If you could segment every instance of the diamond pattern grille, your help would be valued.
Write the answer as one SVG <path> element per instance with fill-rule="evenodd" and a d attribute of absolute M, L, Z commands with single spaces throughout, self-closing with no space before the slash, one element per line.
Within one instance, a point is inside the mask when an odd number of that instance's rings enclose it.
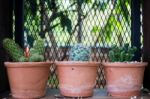
<path fill-rule="evenodd" d="M 100 61 L 100 62 L 109 60 L 107 54 L 110 47 L 114 44 L 120 46 L 125 43 L 130 43 L 131 29 L 131 0 L 24 0 L 24 32 L 25 44 L 29 43 L 32 47 L 33 40 L 42 37 L 46 42 L 46 48 L 45 57 L 49 60 L 68 60 L 68 52 L 71 46 L 77 43 L 82 43 L 88 46 L 92 46 L 93 52 L 91 56 L 93 61 Z M 49 87 L 54 88 L 58 88 L 58 83 L 56 67 L 54 64 L 50 69 L 50 77 L 48 83 Z M 98 74 L 97 79 L 96 88 L 105 88 L 105 78 L 104 74 L 103 67 L 99 66 L 97 73 Z"/>

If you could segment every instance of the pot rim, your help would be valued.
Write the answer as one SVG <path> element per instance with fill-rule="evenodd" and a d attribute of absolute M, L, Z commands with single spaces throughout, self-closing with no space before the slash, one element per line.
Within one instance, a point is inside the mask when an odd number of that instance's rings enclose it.
<path fill-rule="evenodd" d="M 100 62 L 92 61 L 55 61 L 56 66 L 70 66 L 68 67 L 73 66 L 87 66 L 85 67 L 89 66 L 93 66 L 91 67 L 96 66 L 100 66 Z"/>
<path fill-rule="evenodd" d="M 133 68 L 138 67 L 144 67 L 148 65 L 148 63 L 146 62 L 135 62 L 131 61 L 133 62 L 104 62 L 103 61 L 102 66 L 107 67 L 116 67 L 117 69 L 117 67 L 121 68 L 130 67 L 132 68 L 133 66 Z"/>
<path fill-rule="evenodd" d="M 53 62 L 4 62 L 5 67 L 13 68 L 17 67 L 15 68 L 22 67 L 20 68 L 33 67 L 43 67 L 47 66 L 45 67 L 50 67 L 51 64 L 53 64 Z"/>

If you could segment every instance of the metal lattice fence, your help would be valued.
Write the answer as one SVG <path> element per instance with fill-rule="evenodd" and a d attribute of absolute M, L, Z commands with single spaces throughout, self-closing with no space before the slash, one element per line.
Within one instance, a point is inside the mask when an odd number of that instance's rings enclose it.
<path fill-rule="evenodd" d="M 24 34 L 25 44 L 28 43 L 32 46 L 33 41 L 41 37 L 46 41 L 46 48 L 45 57 L 49 60 L 68 60 L 68 52 L 71 46 L 77 43 L 82 43 L 88 46 L 92 47 L 92 51 L 93 51 L 91 56 L 93 61 L 108 61 L 108 56 L 107 54 L 110 47 L 114 44 L 121 46 L 125 43 L 131 43 L 131 0 L 24 0 Z M 49 79 L 48 85 L 52 88 L 58 88 L 57 72 L 54 64 L 50 69 L 50 73 L 51 77 Z M 96 88 L 105 88 L 105 78 L 103 68 L 99 65 L 97 79 Z"/>

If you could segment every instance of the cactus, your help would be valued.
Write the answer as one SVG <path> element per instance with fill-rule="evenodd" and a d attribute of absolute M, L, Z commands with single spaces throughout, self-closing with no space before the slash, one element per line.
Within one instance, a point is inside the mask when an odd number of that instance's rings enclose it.
<path fill-rule="evenodd" d="M 113 46 L 111 50 L 109 51 L 109 55 L 108 55 L 110 59 L 110 61 L 115 62 L 117 61 L 122 62 L 127 61 L 131 61 L 134 56 L 134 54 L 137 49 L 136 47 L 130 47 L 129 44 L 126 44 L 122 47 Z"/>
<path fill-rule="evenodd" d="M 17 44 L 16 44 L 14 40 L 7 38 L 3 40 L 3 46 L 4 48 L 10 56 L 13 61 L 19 61 L 19 58 L 23 56 L 24 54 L 24 52 L 22 48 Z"/>
<path fill-rule="evenodd" d="M 85 46 L 81 44 L 78 44 L 74 45 L 71 49 L 69 53 L 69 60 L 76 61 L 89 61 L 90 59 L 91 49 L 90 48 Z"/>
<path fill-rule="evenodd" d="M 27 57 L 23 56 L 21 56 L 18 61 L 19 62 L 28 62 L 29 59 Z"/>
<path fill-rule="evenodd" d="M 31 56 L 29 57 L 29 61 L 33 61 L 36 62 L 40 61 L 44 61 L 44 55 L 43 57 L 45 50 L 44 41 L 40 39 L 41 40 L 38 40 L 34 41 L 33 47 L 30 49 Z"/>
<path fill-rule="evenodd" d="M 35 62 L 44 61 L 44 55 L 43 57 L 45 49 L 44 45 L 44 41 L 43 40 L 39 40 L 35 41 L 33 47 L 32 46 L 30 53 L 29 51 L 30 55 L 30 56 L 27 57 L 24 53 L 23 49 L 17 44 L 16 44 L 14 40 L 7 38 L 3 40 L 3 45 L 5 49 L 13 60 L 13 61 L 20 62 Z"/>
<path fill-rule="evenodd" d="M 39 55 L 43 55 L 45 51 L 44 41 L 40 39 L 41 40 L 35 40 L 33 46 L 34 47 L 30 49 L 30 52 L 33 54 L 38 53 Z"/>
<path fill-rule="evenodd" d="M 44 61 L 44 56 L 42 55 L 36 54 L 32 54 L 29 58 L 29 60 L 27 61 L 31 62 L 35 61 L 34 62 Z"/>

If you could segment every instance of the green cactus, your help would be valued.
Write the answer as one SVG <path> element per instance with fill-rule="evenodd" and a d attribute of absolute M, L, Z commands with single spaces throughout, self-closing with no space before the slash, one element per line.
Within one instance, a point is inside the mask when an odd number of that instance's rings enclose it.
<path fill-rule="evenodd" d="M 32 54 L 36 54 L 34 53 L 38 54 L 37 53 L 41 55 L 43 55 L 45 51 L 44 41 L 41 39 L 40 40 L 36 40 L 34 41 L 33 48 L 30 49 L 30 51 Z"/>
<path fill-rule="evenodd" d="M 91 49 L 90 48 L 85 46 L 81 44 L 78 44 L 74 45 L 71 49 L 69 53 L 69 59 L 73 61 L 89 61 L 90 59 Z"/>
<path fill-rule="evenodd" d="M 23 56 L 22 55 L 19 59 L 19 62 L 28 62 L 29 60 L 27 57 Z"/>
<path fill-rule="evenodd" d="M 110 61 L 115 62 L 120 61 L 118 62 L 131 61 L 133 57 L 135 52 L 137 49 L 136 47 L 130 47 L 129 44 L 126 44 L 122 47 L 113 46 L 111 50 L 110 50 L 108 55 L 110 59 Z"/>
<path fill-rule="evenodd" d="M 40 40 L 35 40 L 33 46 L 30 50 L 31 56 L 29 57 L 29 61 L 33 61 L 36 62 L 40 61 L 44 61 L 44 55 L 43 57 L 45 50 L 44 42 L 41 38 Z"/>
<path fill-rule="evenodd" d="M 36 54 L 32 54 L 29 58 L 29 60 L 27 61 L 31 62 L 35 62 L 44 61 L 44 56 L 42 55 Z"/>
<path fill-rule="evenodd" d="M 44 45 L 44 41 L 42 40 L 37 40 L 35 41 L 33 46 L 30 50 L 32 51 L 30 51 L 30 55 L 29 57 L 25 57 L 24 54 L 24 52 L 22 48 L 17 44 L 16 44 L 14 40 L 7 38 L 3 40 L 3 45 L 5 49 L 13 60 L 13 61 L 20 62 L 35 62 L 44 61 L 44 55 L 43 57 L 45 49 Z"/>
<path fill-rule="evenodd" d="M 10 56 L 13 61 L 19 61 L 20 57 L 24 56 L 24 52 L 22 48 L 17 44 L 16 44 L 14 40 L 7 38 L 3 40 L 3 46 L 4 48 Z"/>

